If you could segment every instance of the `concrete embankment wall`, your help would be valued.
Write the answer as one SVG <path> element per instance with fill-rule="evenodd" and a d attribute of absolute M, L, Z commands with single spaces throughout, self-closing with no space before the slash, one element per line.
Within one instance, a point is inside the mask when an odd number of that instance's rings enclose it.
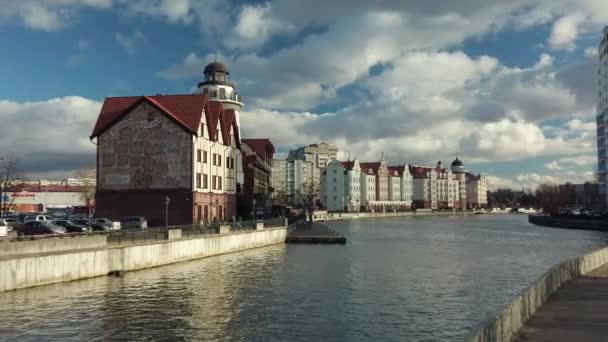
<path fill-rule="evenodd" d="M 608 231 L 608 222 L 603 219 L 597 219 L 595 220 L 591 219 L 579 218 L 557 217 L 553 217 L 546 215 L 529 215 L 528 218 L 529 222 L 537 225 L 544 226 L 560 228 L 574 229 L 587 230 L 593 230 Z"/>
<path fill-rule="evenodd" d="M 463 215 L 471 215 L 475 213 L 474 211 L 430 211 L 416 210 L 418 211 L 394 212 L 371 212 L 349 213 L 338 213 L 316 212 L 313 216 L 314 220 L 325 221 L 346 219 L 369 218 L 396 217 L 440 216 Z"/>
<path fill-rule="evenodd" d="M 285 242 L 287 228 L 270 228 L 261 230 L 239 232 L 185 239 L 162 241 L 132 245 L 78 249 L 70 251 L 52 251 L 52 252 L 0 257 L 0 292 L 5 291 L 59 282 L 76 280 L 106 275 L 112 271 L 130 271 L 159 266 L 216 255 Z"/>
<path fill-rule="evenodd" d="M 547 299 L 550 295 L 566 283 L 603 265 L 608 263 L 608 248 L 604 248 L 579 258 L 572 259 L 562 263 L 552 268 L 540 277 L 534 284 L 524 291 L 509 305 L 504 309 L 494 318 L 483 323 L 468 340 L 476 342 L 493 342 L 510 341 L 513 336 Z"/>
<path fill-rule="evenodd" d="M 0 239 L 0 257 L 57 252 L 63 251 L 105 247 L 107 244 L 107 240 L 106 236 L 102 234 L 96 235 L 92 234 L 84 235 L 80 235 L 68 234 L 68 235 L 56 237 L 43 237 L 12 239 Z"/>

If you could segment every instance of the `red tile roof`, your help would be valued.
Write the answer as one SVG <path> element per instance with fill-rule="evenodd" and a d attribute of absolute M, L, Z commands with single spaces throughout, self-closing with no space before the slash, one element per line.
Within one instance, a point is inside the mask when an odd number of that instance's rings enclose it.
<path fill-rule="evenodd" d="M 270 152 L 269 159 L 272 159 L 275 152 L 275 148 L 271 141 L 265 137 L 261 139 L 243 139 L 242 142 L 245 143 L 254 150 L 259 157 L 266 161 L 266 156 L 267 152 Z"/>
<path fill-rule="evenodd" d="M 404 172 L 405 166 L 406 165 L 400 165 L 398 166 L 389 166 L 387 167 L 389 171 L 389 175 L 394 175 L 395 170 L 399 176 L 402 176 Z"/>
<path fill-rule="evenodd" d="M 106 98 L 103 105 L 90 138 L 96 137 L 108 129 L 136 106 L 144 101 L 150 103 L 193 134 L 197 133 L 201 118 L 207 99 L 206 94 L 189 94 L 185 95 L 167 95 L 145 96 L 119 97 L 110 97 Z"/>
<path fill-rule="evenodd" d="M 235 133 L 237 144 L 238 144 L 240 137 L 238 137 L 238 126 L 236 120 L 236 112 L 232 109 L 223 109 L 222 103 L 217 101 L 208 101 L 207 95 L 203 94 L 188 94 L 184 95 L 167 95 L 145 96 L 119 97 L 110 97 L 106 98 L 103 105 L 90 138 L 96 137 L 108 129 L 139 104 L 145 101 L 151 104 L 167 115 L 176 122 L 192 134 L 197 135 L 203 112 L 205 113 L 210 140 L 217 141 L 217 124 L 220 123 L 220 128 L 224 142 L 227 146 L 230 142 L 230 129 L 233 128 Z"/>
<path fill-rule="evenodd" d="M 361 162 L 360 165 L 361 171 L 367 174 L 377 174 L 381 163 L 379 162 Z M 372 173 L 369 172 L 370 169 L 374 172 Z"/>
<path fill-rule="evenodd" d="M 352 169 L 354 165 L 354 160 L 349 160 L 347 161 L 340 161 L 340 162 L 345 169 L 348 170 L 352 170 Z"/>

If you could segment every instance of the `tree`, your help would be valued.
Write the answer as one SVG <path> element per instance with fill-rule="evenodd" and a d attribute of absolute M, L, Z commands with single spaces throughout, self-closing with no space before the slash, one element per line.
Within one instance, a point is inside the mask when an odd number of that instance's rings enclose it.
<path fill-rule="evenodd" d="M 89 215 L 90 215 L 90 206 L 95 197 L 96 191 L 96 169 L 81 169 L 74 172 L 74 177 L 80 180 L 82 183 L 79 190 L 81 198 L 86 204 Z"/>
<path fill-rule="evenodd" d="M 319 187 L 315 182 L 310 181 L 302 184 L 301 189 L 298 190 L 298 196 L 305 209 L 307 209 L 309 217 L 310 222 L 312 222 L 312 218 L 314 211 L 315 203 L 319 196 Z"/>
<path fill-rule="evenodd" d="M 553 184 L 545 184 L 538 185 L 536 192 L 536 196 L 538 200 L 542 206 L 544 212 L 551 214 L 557 214 L 559 209 L 564 207 L 567 202 L 567 198 L 566 197 L 568 192 L 560 191 L 560 186 Z"/>
<path fill-rule="evenodd" d="M 11 156 L 4 158 L 0 159 L 0 216 L 6 216 L 12 205 L 13 198 L 9 204 L 8 200 L 8 196 L 9 188 L 14 182 L 16 180 L 21 178 L 21 171 L 19 161 L 16 156 Z"/>

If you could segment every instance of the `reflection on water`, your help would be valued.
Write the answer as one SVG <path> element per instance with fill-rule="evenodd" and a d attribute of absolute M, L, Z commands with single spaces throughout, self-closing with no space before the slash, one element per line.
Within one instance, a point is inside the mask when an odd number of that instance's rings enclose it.
<path fill-rule="evenodd" d="M 281 341 L 424 340 L 461 340 L 473 326 L 505 305 L 551 265 L 604 245 L 606 240 L 605 233 L 564 230 L 530 226 L 524 216 L 477 216 L 472 217 L 381 219 L 335 222 L 330 225 L 350 238 L 346 246 L 296 245 L 279 245 L 126 274 L 123 278 L 104 277 L 21 290 L 0 294 L 0 339 L 26 341 L 51 340 L 63 341 L 100 340 L 242 341 L 261 340 Z"/>

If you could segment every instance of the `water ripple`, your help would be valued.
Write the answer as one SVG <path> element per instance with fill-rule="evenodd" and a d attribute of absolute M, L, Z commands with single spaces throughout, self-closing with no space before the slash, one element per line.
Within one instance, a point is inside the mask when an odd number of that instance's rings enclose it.
<path fill-rule="evenodd" d="M 362 220 L 331 223 L 332 228 L 345 234 L 349 239 L 347 246 L 322 246 L 280 245 L 126 274 L 123 278 L 100 278 L 45 286 L 0 294 L 0 339 L 10 341 L 347 341 L 459 341 L 478 323 L 511 301 L 516 294 L 552 265 L 604 245 L 608 239 L 605 233 L 552 229 L 528 225 L 524 216 L 476 216 L 472 217 L 452 217 Z"/>

